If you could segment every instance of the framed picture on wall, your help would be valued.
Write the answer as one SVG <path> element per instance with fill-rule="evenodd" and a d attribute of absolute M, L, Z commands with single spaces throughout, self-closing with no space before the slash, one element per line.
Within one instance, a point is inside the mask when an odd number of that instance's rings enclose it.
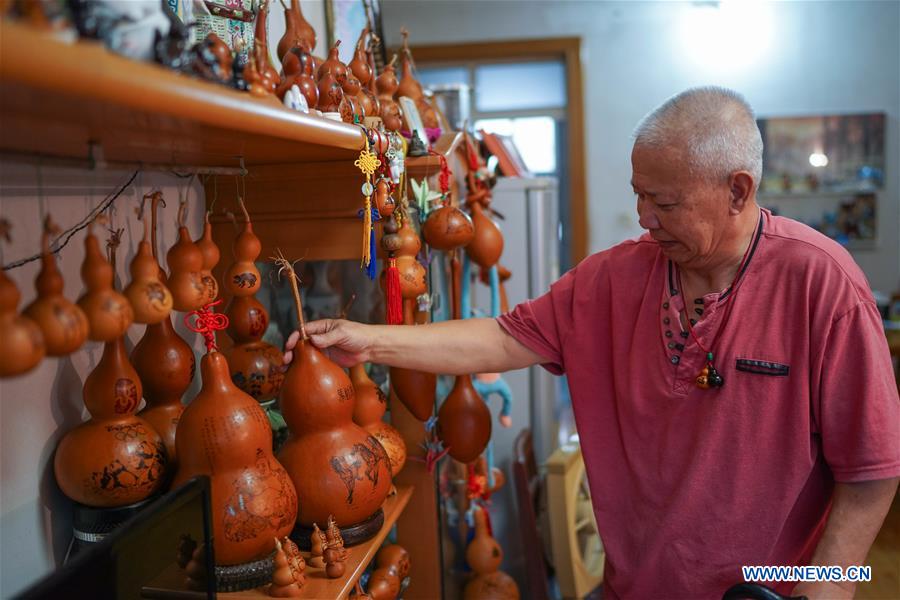
<path fill-rule="evenodd" d="M 339 51 L 340 60 L 346 64 L 352 60 L 356 42 L 362 30 L 368 25 L 378 41 L 374 55 L 376 69 L 379 73 L 386 63 L 386 49 L 383 42 L 383 28 L 382 24 L 380 0 L 325 0 L 327 31 L 327 37 L 329 48 L 338 40 L 342 42 Z"/>

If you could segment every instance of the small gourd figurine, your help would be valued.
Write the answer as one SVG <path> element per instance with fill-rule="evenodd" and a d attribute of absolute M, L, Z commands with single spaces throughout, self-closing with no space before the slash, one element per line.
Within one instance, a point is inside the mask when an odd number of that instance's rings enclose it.
<path fill-rule="evenodd" d="M 56 263 L 56 255 L 50 251 L 49 236 L 59 231 L 48 215 L 44 223 L 44 230 L 42 236 L 42 267 L 35 281 L 37 297 L 22 313 L 35 322 L 42 332 L 47 356 L 63 356 L 75 351 L 83 344 L 88 335 L 89 329 L 88 321 L 82 309 L 63 296 L 64 282 Z"/>
<path fill-rule="evenodd" d="M 178 210 L 178 238 L 176 242 L 167 253 L 167 261 L 169 268 L 169 273 L 167 284 L 173 298 L 173 308 L 178 311 L 189 312 L 196 310 L 208 303 L 208 291 L 202 280 L 204 263 L 204 257 L 201 251 L 191 239 L 189 232 L 185 224 L 186 203 L 182 202 Z"/>
<path fill-rule="evenodd" d="M 43 336 L 37 324 L 26 316 L 19 314 L 17 310 L 21 295 L 15 283 L 7 277 L 4 270 L 0 269 L 0 377 L 9 377 L 30 371 L 41 361 L 45 354 Z M 7 241 L 10 239 L 8 234 L 9 224 L 6 220 L 0 220 L 0 233 Z"/>
<path fill-rule="evenodd" d="M 465 587 L 463 595 L 463 600 L 518 600 L 520 596 L 518 588 L 514 580 L 507 574 L 499 570 L 503 557 L 503 552 L 499 545 L 488 531 L 484 510 L 477 506 L 474 510 L 475 530 L 475 536 L 468 546 L 465 554 L 467 562 L 475 574 Z"/>
<path fill-rule="evenodd" d="M 123 335 L 133 321 L 134 315 L 131 306 L 123 295 L 114 289 L 114 268 L 102 253 L 97 237 L 93 233 L 91 224 L 85 239 L 85 257 L 81 270 L 81 276 L 87 290 L 77 303 L 87 317 L 89 325 L 89 340 L 107 342 Z"/>
<path fill-rule="evenodd" d="M 140 210 L 140 215 L 144 222 L 144 236 L 131 263 L 130 268 L 132 279 L 124 291 L 124 295 L 128 298 L 134 312 L 134 319 L 135 323 L 153 324 L 158 323 L 169 316 L 173 306 L 173 299 L 171 293 L 160 278 L 160 268 L 151 250 L 151 245 L 149 239 L 149 220 L 143 215 L 144 211 Z M 151 197 L 155 203 L 161 200 L 161 192 L 156 192 L 144 196 L 144 201 Z"/>
<path fill-rule="evenodd" d="M 383 248 L 394 254 L 394 259 L 399 275 L 399 283 L 403 306 L 403 323 L 407 325 L 415 324 L 414 311 L 418 296 L 427 292 L 427 273 L 416 257 L 421 247 L 421 241 L 409 222 L 410 220 L 403 210 L 396 210 L 392 219 L 385 224 L 385 234 L 382 241 Z M 432 414 L 435 400 L 436 374 L 395 367 L 390 367 L 390 381 L 395 394 L 412 414 L 421 421 L 427 421 Z"/>
<path fill-rule="evenodd" d="M 302 588 L 305 583 L 306 579 L 305 573 L 306 563 L 297 544 L 289 537 L 285 536 L 281 541 L 283 547 L 290 566 L 298 586 Z"/>
<path fill-rule="evenodd" d="M 309 565 L 315 568 L 323 569 L 325 566 L 323 555 L 325 550 L 326 538 L 325 533 L 321 531 L 317 524 L 313 522 L 313 529 L 310 535 L 310 548 L 311 546 Z"/>
<path fill-rule="evenodd" d="M 272 582 L 267 590 L 270 597 L 283 598 L 299 597 L 303 594 L 284 548 L 280 540 L 276 538 L 275 542 L 274 569 L 272 575 Z"/>
<path fill-rule="evenodd" d="M 385 127 L 388 131 L 399 132 L 402 127 L 402 113 L 398 104 L 393 98 L 399 84 L 394 69 L 394 64 L 397 58 L 395 54 L 391 61 L 376 79 L 376 85 L 378 92 L 377 96 L 381 107 L 380 115 Z"/>
<path fill-rule="evenodd" d="M 105 343 L 102 358 L 84 382 L 83 399 L 92 418 L 66 434 L 59 443 L 54 458 L 54 471 L 57 482 L 65 495 L 77 502 L 90 507 L 117 507 L 129 505 L 146 499 L 161 489 L 167 478 L 167 459 L 164 444 L 158 433 L 143 419 L 134 414 L 142 397 L 141 383 L 125 352 L 124 336 Z"/>
<path fill-rule="evenodd" d="M 325 522 L 331 515 L 356 535 L 349 543 L 359 543 L 375 535 L 379 529 L 382 515 L 381 507 L 391 488 L 390 462 L 384 448 L 373 436 L 353 422 L 354 394 L 352 383 L 342 369 L 314 347 L 306 333 L 296 276 L 290 262 L 281 255 L 276 259 L 281 271 L 289 277 L 294 297 L 301 337 L 293 351 L 293 358 L 281 389 L 280 404 L 285 421 L 291 433 L 278 456 L 293 480 L 299 496 L 298 526 L 308 529 L 316 522 Z"/>
<path fill-rule="evenodd" d="M 175 438 L 177 426 L 184 409 L 181 399 L 193 380 L 196 364 L 193 350 L 175 330 L 170 315 L 156 323 L 147 325 L 144 334 L 132 350 L 130 359 L 141 381 L 146 405 L 139 415 L 153 426 L 162 438 L 165 445 L 171 472 L 174 473 L 177 466 L 177 453 Z M 152 262 L 163 278 L 164 274 L 158 265 L 156 240 L 158 205 L 163 202 L 161 196 L 151 200 L 151 226 Z"/>
<path fill-rule="evenodd" d="M 177 428 L 176 444 L 179 463 L 172 487 L 177 487 L 189 479 L 201 475 L 210 476 L 214 552 L 218 575 L 242 573 L 243 568 L 222 569 L 266 558 L 275 549 L 274 538 L 282 538 L 291 531 L 297 512 L 297 495 L 288 475 L 272 454 L 272 432 L 266 415 L 254 399 L 234 386 L 229 375 L 226 359 L 215 347 L 215 331 L 224 327 L 223 318 L 206 307 L 192 314 L 197 319 L 191 328 L 203 334 L 208 349 L 201 362 L 202 389 L 183 412 Z M 251 579 L 244 579 L 232 584 L 237 588 L 254 587 L 261 584 Z"/>
<path fill-rule="evenodd" d="M 286 27 L 285 31 L 277 46 L 278 58 L 283 61 L 283 57 L 293 48 L 298 46 L 303 42 L 308 49 L 315 49 L 317 40 L 315 30 L 309 22 L 303 16 L 300 4 L 300 0 L 290 0 L 290 6 L 285 6 L 282 0 L 284 11 Z"/>
<path fill-rule="evenodd" d="M 194 242 L 196 246 L 200 251 L 203 258 L 201 273 L 201 282 L 206 292 L 204 305 L 214 301 L 218 295 L 218 283 L 213 274 L 212 271 L 218 263 L 220 259 L 220 251 L 218 247 L 212 239 L 212 228 L 209 219 L 209 210 L 205 215 L 205 221 L 202 236 Z"/>
<path fill-rule="evenodd" d="M 255 262 L 261 250 L 261 242 L 254 233 L 250 218 L 243 201 L 239 198 L 239 203 L 245 218 L 243 229 L 234 241 L 233 250 L 235 261 L 225 275 L 225 288 L 232 298 L 225 312 L 228 318 L 227 332 L 235 344 L 226 354 L 232 380 L 237 387 L 261 403 L 270 401 L 277 397 L 284 379 L 283 355 L 279 349 L 261 340 L 269 324 L 269 316 L 263 305 L 254 297 L 260 286 L 261 278 Z"/>
<path fill-rule="evenodd" d="M 335 548 L 330 546 L 324 550 L 325 569 L 326 575 L 330 578 L 337 578 L 342 577 L 346 569 L 345 561 L 341 559 L 339 551 Z"/>
<path fill-rule="evenodd" d="M 325 532 L 326 543 L 326 547 L 330 547 L 336 549 L 341 561 L 345 560 L 349 555 L 349 550 L 345 547 L 343 538 L 335 520 L 332 515 L 329 515 Z"/>
<path fill-rule="evenodd" d="M 406 445 L 399 431 L 383 420 L 387 407 L 386 398 L 380 387 L 371 380 L 366 372 L 364 363 L 360 363 L 350 368 L 350 376 L 355 392 L 355 404 L 353 416 L 353 421 L 374 436 L 384 448 L 390 460 L 392 477 L 396 477 L 405 464 L 407 453 Z"/>
<path fill-rule="evenodd" d="M 330 515 L 326 532 L 326 542 L 323 557 L 325 564 L 326 575 L 330 578 L 337 578 L 342 576 L 345 571 L 345 562 L 349 553 L 344 547 L 344 543 L 334 520 Z"/>

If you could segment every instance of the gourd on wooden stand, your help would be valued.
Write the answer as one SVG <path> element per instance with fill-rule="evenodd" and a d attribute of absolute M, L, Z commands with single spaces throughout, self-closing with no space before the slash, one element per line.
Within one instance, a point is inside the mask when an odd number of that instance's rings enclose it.
<path fill-rule="evenodd" d="M 260 287 L 261 281 L 260 273 L 255 264 L 261 250 L 261 242 L 254 233 L 251 221 L 243 201 L 239 199 L 239 203 L 245 218 L 244 226 L 233 245 L 234 262 L 225 274 L 224 289 L 233 296 L 225 312 L 229 322 L 227 332 L 235 344 L 226 354 L 232 381 L 243 391 L 249 394 L 260 403 L 271 401 L 277 397 L 284 379 L 283 355 L 280 350 L 261 340 L 269 324 L 269 314 L 255 296 Z"/>
<path fill-rule="evenodd" d="M 407 453 L 406 445 L 399 431 L 383 420 L 387 407 L 387 402 L 384 394 L 376 383 L 370 379 L 366 372 L 364 363 L 360 363 L 350 368 L 350 377 L 355 391 L 355 402 L 353 416 L 353 421 L 374 436 L 384 448 L 390 461 L 392 477 L 396 477 L 405 464 Z"/>
<path fill-rule="evenodd" d="M 59 443 L 54 458 L 54 472 L 59 486 L 68 497 L 83 505 L 91 507 L 121 507 L 143 501 L 162 488 L 167 476 L 167 457 L 163 441 L 157 432 L 143 419 L 135 415 L 142 396 L 141 382 L 125 351 L 124 334 L 105 343 L 101 360 L 85 381 L 83 389 L 84 402 L 92 418 L 66 434 Z"/>
<path fill-rule="evenodd" d="M 19 314 L 17 310 L 21 295 L 15 283 L 7 277 L 5 271 L 0 268 L 0 377 L 9 377 L 21 374 L 31 370 L 41 361 L 45 354 L 43 336 L 37 324 L 26 316 Z M 5 239 L 9 239 L 8 231 L 9 225 L 4 219 L 0 221 Z"/>
<path fill-rule="evenodd" d="M 67 299 L 63 295 L 64 282 L 56 263 L 56 255 L 50 251 L 49 236 L 59 231 L 48 215 L 44 223 L 44 230 L 42 234 L 42 267 L 35 281 L 37 296 L 33 302 L 23 311 L 24 315 L 37 324 L 43 336 L 47 356 L 63 356 L 75 351 L 83 344 L 88 335 L 89 329 L 88 320 L 81 308 Z"/>
<path fill-rule="evenodd" d="M 282 412 L 291 434 L 279 454 L 279 459 L 288 471 L 298 492 L 300 506 L 293 538 L 303 547 L 307 544 L 313 523 L 326 521 L 330 516 L 343 525 L 341 532 L 347 546 L 359 543 L 375 536 L 383 522 L 382 505 L 391 488 L 391 471 L 388 456 L 377 439 L 353 422 L 354 392 L 351 382 L 343 370 L 315 348 L 306 333 L 296 276 L 291 265 L 282 255 L 276 261 L 290 279 L 295 301 L 301 337 L 293 351 L 293 358 L 281 390 L 280 401 Z"/>
<path fill-rule="evenodd" d="M 244 589 L 267 583 L 271 576 L 274 539 L 290 532 L 296 516 L 297 495 L 288 475 L 272 454 L 272 434 L 266 415 L 255 400 L 232 384 L 225 356 L 216 350 L 214 338 L 216 330 L 224 328 L 223 316 L 212 313 L 212 306 L 195 312 L 197 322 L 191 327 L 204 335 L 208 352 L 201 361 L 202 389 L 185 410 L 178 425 L 176 442 L 179 464 L 173 487 L 199 475 L 209 475 L 211 488 L 211 511 L 218 589 L 222 591 Z"/>
<path fill-rule="evenodd" d="M 163 439 L 173 474 L 177 463 L 177 451 L 175 440 L 177 425 L 184 409 L 182 398 L 192 381 L 195 373 L 196 363 L 193 350 L 175 330 L 169 315 L 159 322 L 146 326 L 145 333 L 131 352 L 131 361 L 141 380 L 146 404 L 140 415 L 151 424 Z M 152 259 L 161 279 L 166 277 L 158 263 L 156 239 L 158 206 L 165 203 L 159 194 L 151 199 L 151 229 Z"/>

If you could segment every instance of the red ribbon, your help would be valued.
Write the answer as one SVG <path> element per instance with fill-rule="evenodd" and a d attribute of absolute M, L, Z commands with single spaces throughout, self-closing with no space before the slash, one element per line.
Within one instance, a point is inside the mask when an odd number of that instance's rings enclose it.
<path fill-rule="evenodd" d="M 199 309 L 185 314 L 183 321 L 186 327 L 192 331 L 201 334 L 204 338 L 208 353 L 218 350 L 215 339 L 215 332 L 227 328 L 229 321 L 227 315 L 215 313 L 213 307 L 222 303 L 221 298 L 206 305 Z M 192 324 L 191 320 L 192 316 L 195 320 Z"/>

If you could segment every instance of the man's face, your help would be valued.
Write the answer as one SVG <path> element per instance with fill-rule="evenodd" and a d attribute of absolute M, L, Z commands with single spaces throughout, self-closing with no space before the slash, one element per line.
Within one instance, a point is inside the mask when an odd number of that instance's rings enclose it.
<path fill-rule="evenodd" d="M 659 244 L 664 254 L 674 262 L 685 268 L 701 268 L 716 262 L 717 252 L 728 223 L 730 194 L 727 182 L 713 183 L 691 176 L 687 162 L 675 148 L 658 149 L 636 146 L 632 153 L 632 185 L 637 198 L 639 222 Z"/>

